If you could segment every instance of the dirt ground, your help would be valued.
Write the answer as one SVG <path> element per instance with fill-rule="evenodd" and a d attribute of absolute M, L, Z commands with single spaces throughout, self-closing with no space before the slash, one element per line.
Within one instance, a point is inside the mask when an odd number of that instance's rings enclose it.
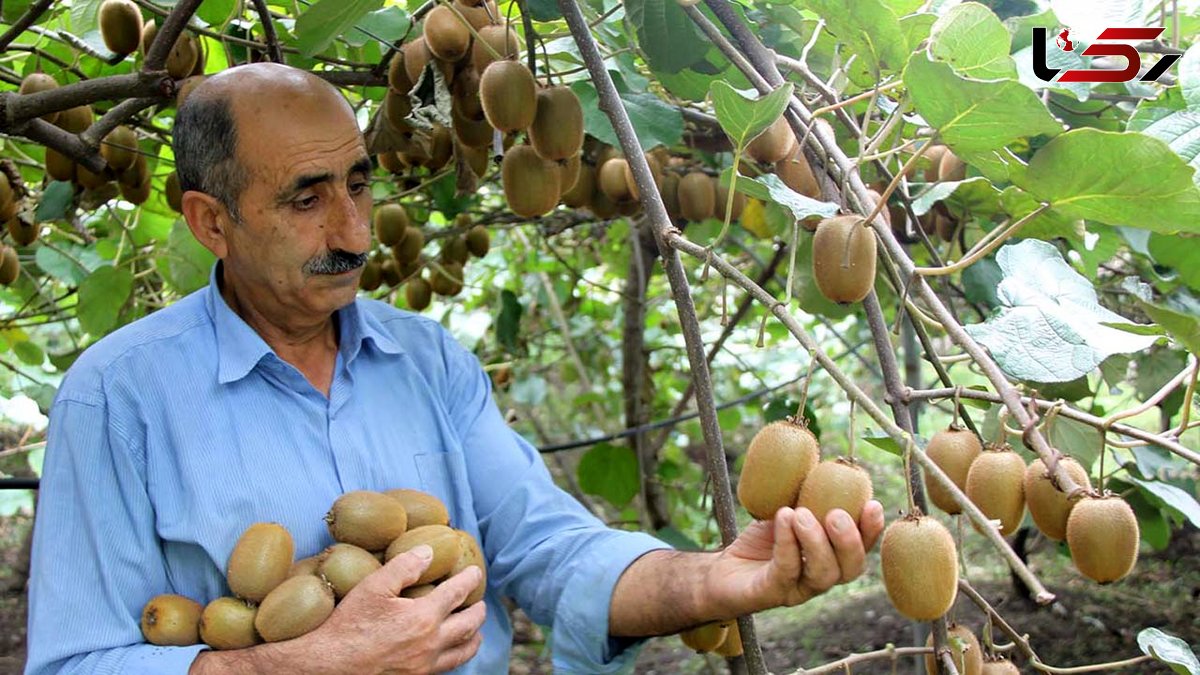
<path fill-rule="evenodd" d="M 1177 534 L 1166 551 L 1142 556 L 1133 575 L 1113 585 L 1099 586 L 1079 577 L 1066 559 L 1046 544 L 1032 550 L 1029 565 L 1061 602 L 1062 612 L 1036 607 L 1015 593 L 1006 573 L 971 569 L 971 582 L 1019 632 L 1025 633 L 1044 663 L 1062 667 L 1127 659 L 1140 655 L 1135 635 L 1144 627 L 1156 627 L 1182 638 L 1200 653 L 1200 532 L 1193 528 Z M 895 614 L 880 583 L 877 554 L 873 554 L 867 575 L 849 586 L 841 587 L 801 607 L 776 609 L 759 615 L 757 625 L 769 668 L 777 674 L 791 673 L 802 667 L 812 668 L 853 653 L 913 644 L 913 625 Z M 26 605 L 24 589 L 14 571 L 19 565 L 19 551 L 31 519 L 20 516 L 0 521 L 0 675 L 22 672 L 25 651 Z M 728 673 L 724 660 L 691 653 L 675 636 L 652 639 L 639 654 L 635 672 L 649 674 Z M 518 614 L 513 659 L 509 671 L 518 675 L 539 675 L 552 673 L 543 631 Z M 956 608 L 956 618 L 980 634 L 984 616 L 961 595 Z M 878 661 L 855 666 L 853 673 L 892 673 L 890 661 Z M 1169 673 L 1169 669 L 1150 662 L 1111 672 L 1136 673 Z M 899 662 L 896 673 L 918 673 L 916 661 Z M 1020 656 L 1014 659 L 1024 672 L 1034 672 Z"/>

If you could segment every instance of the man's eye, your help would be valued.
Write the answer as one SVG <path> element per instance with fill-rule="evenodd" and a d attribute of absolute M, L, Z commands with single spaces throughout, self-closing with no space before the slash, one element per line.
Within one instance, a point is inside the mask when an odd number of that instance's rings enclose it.
<path fill-rule="evenodd" d="M 293 202 L 294 206 L 299 210 L 308 210 L 315 206 L 318 200 L 318 196 L 311 196 L 305 198 L 299 199 Z"/>
<path fill-rule="evenodd" d="M 366 181 L 359 181 L 351 184 L 350 189 L 352 194 L 359 195 L 370 187 L 370 183 Z"/>

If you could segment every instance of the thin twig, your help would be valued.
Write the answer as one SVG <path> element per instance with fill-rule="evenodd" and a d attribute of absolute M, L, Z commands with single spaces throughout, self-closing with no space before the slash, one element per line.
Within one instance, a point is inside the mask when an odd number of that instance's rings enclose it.
<path fill-rule="evenodd" d="M 2 35 L 0 35 L 0 52 L 4 51 L 8 45 L 30 26 L 34 24 L 49 7 L 53 4 L 54 0 L 37 0 L 39 1 L 30 6 L 26 12 Z"/>
<path fill-rule="evenodd" d="M 187 27 L 189 21 L 201 3 L 201 0 L 180 0 L 166 17 L 155 35 L 153 43 L 149 47 L 143 65 L 143 71 L 155 71 L 162 70 L 169 54 L 178 38 Z"/>
<path fill-rule="evenodd" d="M 265 41 L 266 39 L 268 57 L 270 61 L 278 63 L 284 63 L 284 59 L 270 14 L 265 0 L 253 0 L 256 11 L 263 26 Z"/>

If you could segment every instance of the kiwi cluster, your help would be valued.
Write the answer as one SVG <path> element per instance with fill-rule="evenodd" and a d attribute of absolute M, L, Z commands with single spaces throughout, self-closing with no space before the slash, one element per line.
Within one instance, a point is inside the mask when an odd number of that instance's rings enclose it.
<path fill-rule="evenodd" d="M 20 265 L 16 247 L 30 245 L 37 237 L 39 228 L 22 214 L 26 204 L 26 189 L 18 170 L 10 161 L 0 161 L 0 222 L 4 223 L 13 245 L 0 245 L 0 285 L 11 286 L 20 275 Z"/>
<path fill-rule="evenodd" d="M 423 543 L 433 548 L 433 559 L 421 578 L 400 593 L 409 598 L 424 596 L 445 579 L 473 565 L 485 571 L 485 577 L 460 606 L 464 608 L 482 599 L 486 588 L 486 562 L 477 541 L 468 532 L 451 527 L 448 508 L 435 496 L 414 489 L 396 489 L 383 492 L 362 490 L 345 493 L 336 500 L 324 518 L 335 543 L 315 555 L 295 561 L 295 544 L 289 531 L 278 523 L 261 522 L 252 524 L 240 536 L 227 561 L 226 578 L 231 595 L 216 598 L 204 606 L 190 598 L 175 594 L 157 595 L 144 605 L 140 629 L 148 643 L 167 646 L 182 646 L 203 643 L 217 650 L 246 648 L 263 642 L 274 642 L 295 638 L 318 628 L 333 611 L 337 603 L 365 578 L 393 557 Z"/>

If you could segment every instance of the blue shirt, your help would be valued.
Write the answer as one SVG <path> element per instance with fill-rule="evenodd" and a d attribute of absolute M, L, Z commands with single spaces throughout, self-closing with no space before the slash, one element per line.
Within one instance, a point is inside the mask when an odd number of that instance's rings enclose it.
<path fill-rule="evenodd" d="M 218 260 L 207 287 L 110 334 L 86 350 L 67 373 L 52 406 L 34 537 L 30 587 L 27 673 L 184 674 L 203 646 L 161 647 L 146 644 L 138 626 L 143 605 L 156 594 L 178 593 L 204 604 L 230 592 L 223 576 L 227 559 L 240 534 L 255 521 L 282 523 L 294 537 L 297 559 L 315 554 L 333 542 L 322 517 L 339 495 L 352 490 L 421 489 L 446 503 L 454 527 L 465 529 L 480 541 L 488 562 L 487 615 L 479 653 L 456 673 L 507 673 L 512 633 L 501 596 L 511 597 L 539 624 L 550 625 L 554 665 L 557 672 L 608 673 L 626 669 L 643 642 L 608 637 L 609 603 L 617 578 L 640 554 L 669 546 L 646 534 L 611 530 L 555 485 L 536 449 L 505 424 L 491 396 L 491 383 L 477 359 L 436 322 L 378 301 L 360 299 L 337 312 L 338 354 L 328 399 L 282 359 L 228 306 L 217 289 Z"/>

